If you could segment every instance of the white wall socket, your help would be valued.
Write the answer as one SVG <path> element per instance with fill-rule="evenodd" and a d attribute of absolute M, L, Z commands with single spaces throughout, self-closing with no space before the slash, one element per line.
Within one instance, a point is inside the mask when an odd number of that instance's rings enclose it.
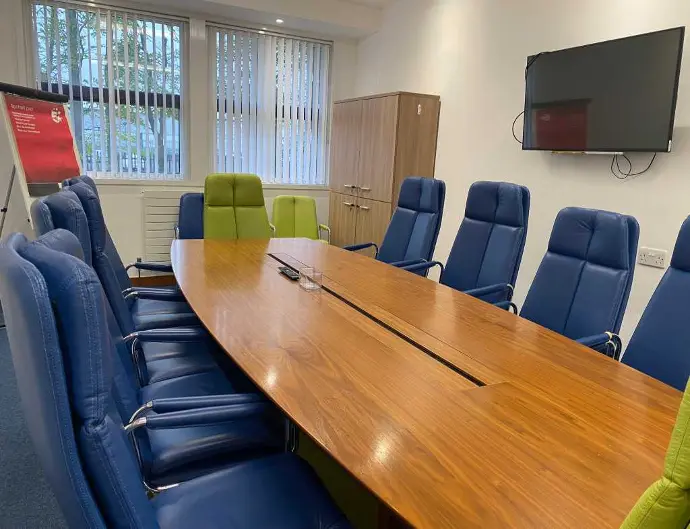
<path fill-rule="evenodd" d="M 641 265 L 659 268 L 666 268 L 668 255 L 668 251 L 664 250 L 643 247 L 639 249 L 638 262 Z"/>

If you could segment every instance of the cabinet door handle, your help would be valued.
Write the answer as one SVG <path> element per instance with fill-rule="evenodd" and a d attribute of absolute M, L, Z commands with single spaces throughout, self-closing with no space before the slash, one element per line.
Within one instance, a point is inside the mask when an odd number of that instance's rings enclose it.
<path fill-rule="evenodd" d="M 371 190 L 371 188 L 369 187 L 360 187 L 359 189 L 364 192 L 370 192 Z"/>
<path fill-rule="evenodd" d="M 353 207 L 356 206 L 352 203 L 348 202 L 344 202 L 342 203 L 348 207 Z"/>
<path fill-rule="evenodd" d="M 357 189 L 357 186 L 355 185 L 348 184 L 344 184 L 344 187 L 350 189 Z"/>
<path fill-rule="evenodd" d="M 358 207 L 363 210 L 367 210 L 366 211 L 370 210 L 370 207 L 365 206 L 361 205 L 358 206 Z"/>

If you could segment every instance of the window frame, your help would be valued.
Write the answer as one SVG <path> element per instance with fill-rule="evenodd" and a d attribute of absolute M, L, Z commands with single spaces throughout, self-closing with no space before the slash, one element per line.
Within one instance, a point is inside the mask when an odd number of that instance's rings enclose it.
<path fill-rule="evenodd" d="M 216 49 L 215 40 L 218 31 L 230 32 L 235 31 L 256 34 L 260 36 L 273 36 L 279 38 L 292 39 L 329 46 L 330 54 L 325 80 L 327 84 L 326 91 L 325 106 L 327 110 L 324 128 L 324 183 L 296 184 L 285 182 L 274 182 L 264 181 L 262 176 L 262 183 L 265 188 L 304 190 L 328 190 L 330 183 L 331 130 L 333 107 L 333 68 L 335 44 L 333 40 L 324 39 L 292 33 L 269 30 L 265 28 L 255 27 L 249 24 L 225 23 L 207 19 L 205 32 L 207 57 L 212 47 Z M 208 67 L 208 84 L 207 88 L 211 101 L 208 105 L 209 122 L 207 126 L 209 133 L 209 148 L 210 170 L 215 171 L 217 154 L 215 140 L 215 129 L 218 123 L 216 113 L 220 111 L 221 102 L 213 82 L 215 75 L 211 72 L 218 66 L 209 62 Z M 291 114 L 293 108 L 282 105 L 282 115 Z M 280 117 L 280 106 L 276 101 L 276 118 Z M 304 114 L 304 106 L 298 106 L 297 115 Z M 229 102 L 226 98 L 225 103 L 226 109 Z M 215 105 L 211 102 L 215 99 Z"/>
<path fill-rule="evenodd" d="M 158 108 L 163 108 L 162 101 L 166 99 L 166 108 L 172 108 L 172 102 L 180 112 L 180 154 L 179 159 L 180 177 L 172 178 L 172 174 L 151 173 L 155 178 L 142 178 L 140 173 L 108 172 L 100 172 L 97 178 L 99 184 L 119 185 L 158 186 L 162 185 L 173 186 L 179 185 L 186 186 L 193 182 L 190 161 L 190 135 L 191 127 L 190 96 L 189 92 L 190 84 L 189 68 L 190 62 L 190 30 L 192 19 L 175 13 L 165 14 L 132 6 L 125 2 L 86 2 L 78 0 L 25 0 L 25 41 L 27 60 L 27 74 L 30 84 L 42 90 L 48 89 L 48 83 L 40 82 L 40 67 L 38 60 L 36 27 L 34 23 L 34 9 L 37 4 L 49 4 L 54 8 L 79 9 L 96 13 L 100 11 L 113 11 L 141 17 L 147 21 L 165 24 L 179 23 L 180 31 L 180 95 L 120 89 L 111 91 L 118 93 L 114 99 L 118 102 L 143 98 L 149 105 L 155 99 Z M 63 81 L 61 93 L 79 101 L 100 102 L 99 87 L 72 85 Z M 103 103 L 108 103 L 110 99 L 110 90 L 103 89 Z M 80 154 L 80 162 L 85 173 L 86 162 Z M 93 99 L 83 98 L 90 91 Z M 58 83 L 51 83 L 50 88 L 58 88 Z M 135 177 L 127 177 L 133 173 Z M 36 86 L 39 81 L 41 86 Z"/>

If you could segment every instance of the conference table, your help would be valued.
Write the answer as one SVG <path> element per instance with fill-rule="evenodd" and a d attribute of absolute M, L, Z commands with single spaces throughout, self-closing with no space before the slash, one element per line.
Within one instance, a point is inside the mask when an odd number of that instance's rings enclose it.
<path fill-rule="evenodd" d="M 359 254 L 307 239 L 275 239 L 267 240 L 174 240 L 170 254 L 176 279 L 193 310 L 227 354 L 298 427 L 402 519 L 416 528 L 617 528 L 644 490 L 662 474 L 663 460 L 682 395 L 677 390 L 534 323 L 432 281 Z M 311 266 L 323 272 L 323 289 L 311 293 L 278 273 L 281 267 Z"/>

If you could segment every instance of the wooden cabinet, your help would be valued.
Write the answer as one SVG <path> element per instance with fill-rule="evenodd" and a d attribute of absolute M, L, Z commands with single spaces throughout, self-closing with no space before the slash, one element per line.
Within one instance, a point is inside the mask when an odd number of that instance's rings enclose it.
<path fill-rule="evenodd" d="M 340 246 L 358 243 L 373 242 L 380 245 L 397 202 L 402 181 L 410 175 L 433 178 L 434 174 L 440 103 L 438 96 L 399 92 L 337 102 L 334 106 L 332 122 L 330 180 L 331 197 L 330 206 L 331 243 Z"/>
<path fill-rule="evenodd" d="M 347 104 L 335 104 L 332 116 L 332 131 L 331 144 L 341 146 L 331 151 L 330 187 L 333 192 L 355 195 L 357 190 L 357 181 L 359 156 L 360 126 L 362 115 L 362 101 L 354 101 Z"/>
<path fill-rule="evenodd" d="M 342 247 L 355 244 L 355 236 L 357 213 L 356 199 L 353 196 L 341 193 L 331 192 L 330 197 L 329 211 L 331 234 L 331 244 Z"/>

